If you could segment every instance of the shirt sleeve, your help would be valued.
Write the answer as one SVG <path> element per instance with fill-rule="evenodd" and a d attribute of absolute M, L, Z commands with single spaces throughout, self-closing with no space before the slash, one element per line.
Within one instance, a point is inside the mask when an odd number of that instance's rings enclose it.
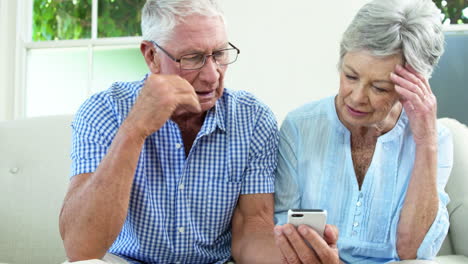
<path fill-rule="evenodd" d="M 91 97 L 82 105 L 76 114 L 72 124 L 72 145 L 71 156 L 72 160 L 71 177 L 80 174 L 94 172 L 107 152 L 107 151 L 118 128 L 118 125 L 107 96 L 103 93 Z"/>
<path fill-rule="evenodd" d="M 433 259 L 437 254 L 447 234 L 449 226 L 449 217 L 447 209 L 447 205 L 450 200 L 448 195 L 444 190 L 449 178 L 453 163 L 453 144 L 451 135 L 449 130 L 438 123 L 439 127 L 438 157 L 437 186 L 439 201 L 438 213 L 434 221 L 417 251 L 417 259 Z"/>
<path fill-rule="evenodd" d="M 287 213 L 288 209 L 300 207 L 300 200 L 301 194 L 297 182 L 298 178 L 297 167 L 297 152 L 295 148 L 297 147 L 296 141 L 298 138 L 297 133 L 292 124 L 291 120 L 287 117 L 282 126 L 280 131 L 278 153 L 278 163 L 275 175 L 275 224 L 282 225 L 287 222 Z"/>
<path fill-rule="evenodd" d="M 244 173 L 243 182 L 241 190 L 241 194 L 268 193 L 274 193 L 274 176 L 273 174 L 276 167 L 277 159 L 278 130 L 276 120 L 274 115 L 269 108 L 263 105 L 260 105 L 259 110 L 259 114 L 252 132 L 251 139 L 249 143 L 249 150 L 247 167 Z"/>

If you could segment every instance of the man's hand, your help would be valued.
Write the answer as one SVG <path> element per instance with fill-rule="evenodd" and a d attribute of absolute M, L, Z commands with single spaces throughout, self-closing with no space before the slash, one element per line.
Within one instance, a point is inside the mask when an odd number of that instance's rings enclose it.
<path fill-rule="evenodd" d="M 136 133 L 143 138 L 145 138 L 161 128 L 168 119 L 174 114 L 197 113 L 201 112 L 201 107 L 199 103 L 198 98 L 193 87 L 189 82 L 177 75 L 171 75 L 151 74 L 148 77 L 133 107 L 125 121 L 124 124 L 132 133 Z"/>
<path fill-rule="evenodd" d="M 275 234 L 275 241 L 283 256 L 283 263 L 291 264 L 302 263 L 306 264 L 313 263 L 325 263 L 329 264 L 340 263 L 337 245 L 338 235 L 338 229 L 332 225 L 326 225 L 323 238 L 314 230 L 308 226 L 304 225 L 300 225 L 297 229 L 291 224 L 287 224 L 282 226 L 276 226 L 274 230 Z"/>

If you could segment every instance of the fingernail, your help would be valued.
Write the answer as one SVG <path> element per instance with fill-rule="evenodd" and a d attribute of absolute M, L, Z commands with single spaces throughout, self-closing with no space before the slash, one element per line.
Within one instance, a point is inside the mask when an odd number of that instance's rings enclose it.
<path fill-rule="evenodd" d="M 280 229 L 277 225 L 274 229 L 274 233 L 278 236 L 280 236 L 282 234 L 281 227 Z"/>
<path fill-rule="evenodd" d="M 404 68 L 400 65 L 398 64 L 397 63 L 396 68 L 400 70 Z"/>
<path fill-rule="evenodd" d="M 301 227 L 300 226 L 299 231 L 302 235 L 306 235 L 308 232 L 307 228 L 303 227 Z"/>
<path fill-rule="evenodd" d="M 286 227 L 284 230 L 284 232 L 286 235 L 290 235 L 292 233 L 292 229 L 290 227 Z"/>
<path fill-rule="evenodd" d="M 391 71 L 390 76 L 391 78 L 395 78 L 396 75 L 392 72 Z"/>

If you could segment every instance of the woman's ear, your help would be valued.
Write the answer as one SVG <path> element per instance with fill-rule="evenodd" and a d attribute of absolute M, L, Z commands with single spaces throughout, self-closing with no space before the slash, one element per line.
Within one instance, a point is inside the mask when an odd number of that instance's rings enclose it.
<path fill-rule="evenodd" d="M 159 57 L 153 44 L 149 41 L 145 41 L 147 40 L 141 42 L 140 46 L 140 50 L 150 71 L 155 74 L 160 73 L 160 62 Z"/>

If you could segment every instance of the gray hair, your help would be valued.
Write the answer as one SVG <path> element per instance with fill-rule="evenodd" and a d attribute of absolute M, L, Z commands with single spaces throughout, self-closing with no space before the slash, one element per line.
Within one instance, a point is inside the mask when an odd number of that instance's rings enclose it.
<path fill-rule="evenodd" d="M 153 40 L 162 45 L 166 43 L 171 37 L 175 26 L 184 21 L 184 18 L 193 15 L 210 16 L 208 17 L 219 16 L 224 21 L 224 15 L 219 6 L 216 0 L 147 0 L 142 10 L 141 26 L 143 38 L 145 40 Z"/>
<path fill-rule="evenodd" d="M 347 52 L 364 50 L 369 52 L 375 56 L 387 56 L 397 54 L 402 54 L 405 61 L 410 65 L 418 72 L 430 79 L 433 70 L 444 50 L 444 36 L 442 28 L 440 11 L 431 0 L 373 0 L 365 5 L 360 9 L 347 29 L 344 33 L 340 46 L 340 58 L 338 66 L 341 69 L 343 58 Z"/>

